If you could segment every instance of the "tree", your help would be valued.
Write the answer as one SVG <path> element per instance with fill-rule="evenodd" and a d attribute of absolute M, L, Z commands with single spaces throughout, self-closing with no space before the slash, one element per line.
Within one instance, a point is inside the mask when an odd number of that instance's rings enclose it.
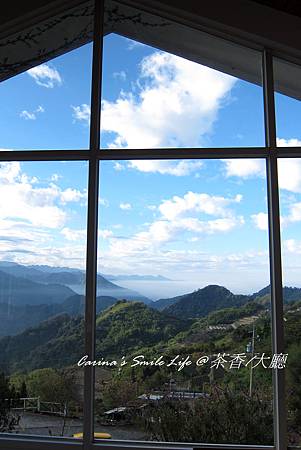
<path fill-rule="evenodd" d="M 12 395 L 14 395 L 9 386 L 9 380 L 2 372 L 0 375 L 0 432 L 9 432 L 13 431 L 18 424 L 20 418 L 15 414 L 11 413 L 11 405 Z"/>
<path fill-rule="evenodd" d="M 64 373 L 58 370 L 51 368 L 45 368 L 43 369 L 38 369 L 30 373 L 27 380 L 27 387 L 29 395 L 33 397 L 40 397 L 40 401 L 55 402 L 68 405 L 69 402 L 75 401 L 75 381 L 72 373 L 65 371 Z"/>
<path fill-rule="evenodd" d="M 103 392 L 103 404 L 105 409 L 113 408 L 122 406 L 126 406 L 128 402 L 137 399 L 137 383 L 129 380 L 116 379 L 111 381 L 105 385 Z"/>
<path fill-rule="evenodd" d="M 28 397 L 26 384 L 24 380 L 23 380 L 20 388 L 19 393 L 20 398 L 24 398 Z"/>
<path fill-rule="evenodd" d="M 151 439 L 166 441 L 221 443 L 254 444 L 273 445 L 273 419 L 272 406 L 269 399 L 265 399 L 262 392 L 258 392 L 250 398 L 247 392 L 224 390 L 214 388 L 209 395 L 190 402 L 183 400 L 164 400 L 155 405 L 151 406 L 146 410 L 144 418 L 144 427 Z"/>
<path fill-rule="evenodd" d="M 288 365 L 286 373 L 287 375 L 287 392 L 288 414 L 288 425 L 290 432 L 295 434 L 299 434 L 299 438 L 301 441 L 301 432 L 300 434 L 301 426 L 301 346 L 297 344 L 294 344 L 289 347 L 288 356 Z M 300 444 L 300 440 L 299 442 L 293 442 L 293 444 Z"/>

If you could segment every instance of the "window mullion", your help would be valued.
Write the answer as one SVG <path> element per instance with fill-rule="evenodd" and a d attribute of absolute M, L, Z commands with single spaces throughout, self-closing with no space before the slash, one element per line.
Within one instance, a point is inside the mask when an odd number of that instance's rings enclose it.
<path fill-rule="evenodd" d="M 276 129 L 273 74 L 273 61 L 272 54 L 266 49 L 263 54 L 264 107 L 265 115 L 265 123 L 266 145 L 270 150 L 267 159 L 267 182 L 268 204 L 269 238 L 270 262 L 271 292 L 271 303 L 272 345 L 273 353 L 284 353 L 283 301 L 282 282 L 281 247 L 280 224 L 279 195 L 277 162 Z M 274 415 L 274 440 L 276 450 L 282 450 L 287 448 L 287 432 L 285 398 L 285 388 L 284 371 L 280 369 L 273 370 Z"/>
<path fill-rule="evenodd" d="M 98 214 L 99 176 L 99 160 L 96 155 L 99 151 L 100 137 L 100 122 L 101 90 L 103 34 L 103 20 L 104 4 L 103 0 L 95 0 L 94 19 L 93 53 L 92 74 L 91 112 L 90 123 L 90 149 L 88 199 L 87 249 L 86 270 L 86 291 L 85 314 L 85 352 L 91 361 L 95 359 L 95 330 L 96 308 L 97 272 L 97 248 Z M 84 369 L 84 406 L 83 429 L 84 449 L 87 450 L 91 448 L 94 437 L 94 387 L 95 371 L 93 366 L 86 366 Z"/>

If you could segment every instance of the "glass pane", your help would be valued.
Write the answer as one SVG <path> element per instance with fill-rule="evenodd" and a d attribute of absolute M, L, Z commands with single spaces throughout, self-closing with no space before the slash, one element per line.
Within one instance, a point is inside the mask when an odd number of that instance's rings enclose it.
<path fill-rule="evenodd" d="M 206 443 L 273 444 L 271 345 L 269 287 L 269 272 L 265 162 L 260 160 L 212 160 L 168 161 L 148 160 L 105 162 L 101 163 L 96 341 L 96 392 L 95 431 L 109 433 L 112 439 Z"/>
<path fill-rule="evenodd" d="M 69 436 L 82 431 L 83 415 L 83 371 L 75 364 L 84 350 L 83 323 L 85 280 L 87 193 L 87 162 L 0 162 L 0 213 L 1 217 L 0 238 L 0 322 L 0 432 L 36 435 L 57 436 Z"/>
<path fill-rule="evenodd" d="M 301 367 L 300 363 L 301 359 L 301 288 L 300 277 L 301 273 L 300 256 L 301 243 L 300 236 L 300 227 L 301 187 L 300 183 L 301 177 L 301 159 L 278 159 L 280 194 L 281 223 L 282 241 L 283 279 L 285 345 L 285 352 L 288 356 L 287 360 L 286 377 L 286 386 L 288 421 L 288 433 L 289 445 L 296 446 L 301 445 Z"/>
<path fill-rule="evenodd" d="M 89 149 L 89 128 L 92 44 L 87 44 L 79 48 L 28 70 L 20 74 L 0 83 L 1 110 L 0 115 L 0 148 L 4 150 L 45 149 Z"/>
<path fill-rule="evenodd" d="M 275 58 L 274 61 L 275 99 L 275 100 L 277 135 L 277 145 L 281 147 L 291 146 L 298 147 L 301 145 L 301 136 L 299 124 L 299 119 L 301 112 L 300 94 L 301 90 L 301 85 L 300 81 L 301 71 L 300 66 Z"/>
<path fill-rule="evenodd" d="M 261 54 L 229 42 L 149 14 L 110 0 L 106 0 L 106 6 L 103 69 L 103 79 L 101 133 L 101 148 L 139 148 L 190 147 L 229 147 L 264 146 L 262 89 L 261 86 Z"/>

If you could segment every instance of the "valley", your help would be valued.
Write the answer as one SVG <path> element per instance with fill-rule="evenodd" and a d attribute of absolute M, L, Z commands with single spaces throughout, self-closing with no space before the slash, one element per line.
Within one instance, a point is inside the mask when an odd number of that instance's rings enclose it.
<path fill-rule="evenodd" d="M 102 362 L 95 367 L 95 414 L 97 429 L 108 426 L 110 419 L 116 428 L 112 428 L 113 437 L 127 434 L 129 427 L 147 439 L 178 440 L 177 429 L 181 424 L 176 425 L 174 412 L 183 407 L 191 420 L 190 436 L 203 442 L 210 435 L 213 442 L 226 442 L 230 438 L 221 432 L 218 437 L 208 424 L 198 431 L 196 412 L 209 420 L 210 413 L 223 415 L 229 408 L 229 402 L 239 399 L 240 410 L 233 411 L 238 421 L 243 413 L 246 421 L 250 421 L 253 408 L 260 409 L 251 435 L 239 435 L 240 442 L 257 443 L 260 433 L 264 445 L 272 442 L 272 370 L 259 367 L 252 372 L 253 387 L 251 397 L 249 392 L 250 368 L 243 365 L 239 370 L 229 370 L 227 365 L 212 370 L 210 364 L 219 355 L 244 354 L 249 357 L 260 353 L 272 357 L 270 318 L 269 287 L 248 295 L 236 295 L 223 286 L 211 285 L 180 296 L 160 299 L 155 302 L 140 294 L 122 287 L 98 274 L 101 289 L 96 304 L 96 360 Z M 83 368 L 88 357 L 83 359 L 84 364 L 77 364 L 85 355 L 83 321 L 85 298 L 70 289 L 69 283 L 77 284 L 84 281 L 81 271 L 73 271 L 16 265 L 5 266 L 2 262 L 0 266 L 1 289 L 0 296 L 0 316 L 2 324 L 0 338 L 0 395 L 11 400 L 7 413 L 11 417 L 28 417 L 28 411 L 20 409 L 24 398 L 39 399 L 30 408 L 38 414 L 38 404 L 58 404 L 68 420 L 82 421 L 83 387 Z M 286 347 L 289 355 L 287 369 L 288 393 L 291 415 L 290 426 L 298 438 L 299 419 L 294 412 L 298 410 L 301 396 L 295 394 L 301 384 L 300 373 L 294 367 L 300 367 L 301 347 L 301 289 L 284 287 Z M 132 360 L 134 364 L 108 364 L 104 361 Z M 188 361 L 203 361 L 204 357 L 208 358 L 209 364 L 193 364 Z M 167 429 L 160 428 L 160 419 L 165 416 Z M 252 342 L 252 331 L 254 336 L 254 348 L 249 349 Z M 235 443 L 234 431 L 230 439 Z M 168 365 L 162 361 L 175 361 Z M 112 296 L 112 291 L 121 295 Z"/>

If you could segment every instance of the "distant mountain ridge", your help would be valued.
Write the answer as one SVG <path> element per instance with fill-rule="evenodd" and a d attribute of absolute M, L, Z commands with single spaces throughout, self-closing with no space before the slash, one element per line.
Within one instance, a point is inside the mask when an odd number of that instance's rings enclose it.
<path fill-rule="evenodd" d="M 200 289 L 199 289 L 191 293 L 172 298 L 169 305 L 165 306 L 162 310 L 164 313 L 181 318 L 196 318 L 204 316 L 215 310 L 220 309 L 245 305 L 250 299 L 250 297 L 246 295 L 236 295 L 224 287 L 217 285 L 210 285 Z"/>
<path fill-rule="evenodd" d="M 69 293 L 60 300 L 56 299 L 54 303 L 59 303 L 69 296 L 76 294 L 76 286 L 85 286 L 85 272 L 78 269 L 72 269 L 47 266 L 25 266 L 20 264 L 3 261 L 0 261 L 0 272 L 19 278 L 21 280 L 26 280 L 43 285 L 58 284 L 70 289 Z M 98 274 L 97 277 L 97 296 L 109 296 L 121 299 L 125 298 L 129 300 L 136 300 L 141 301 L 146 304 L 151 304 L 152 300 L 141 294 L 133 290 L 122 287 L 105 279 L 102 275 Z M 45 300 L 47 296 L 47 290 L 45 287 L 45 295 L 41 294 L 41 300 L 37 303 L 50 303 Z M 1 291 L 1 278 L 0 281 L 0 302 L 3 301 L 1 295 L 6 293 Z M 24 303 L 33 304 L 31 301 L 22 302 Z"/>
<path fill-rule="evenodd" d="M 0 317 L 1 323 L 0 336 L 17 334 L 29 327 L 36 326 L 41 322 L 59 314 L 65 313 L 72 317 L 84 314 L 84 296 L 72 289 L 74 285 L 85 284 L 85 272 L 81 270 L 47 266 L 26 266 L 16 263 L 0 261 Z M 220 285 L 211 285 L 183 295 L 169 298 L 162 298 L 154 302 L 135 291 L 121 287 L 98 274 L 97 309 L 98 313 L 104 309 L 111 306 L 119 300 L 125 300 L 142 302 L 155 310 L 160 311 L 167 315 L 180 319 L 190 319 L 201 318 L 217 310 L 228 309 L 244 306 L 246 303 L 255 301 L 269 309 L 270 303 L 270 285 L 250 295 L 237 295 Z M 301 300 L 301 288 L 284 286 L 283 292 L 285 303 Z M 142 275 L 140 279 L 165 279 L 157 275 Z M 138 275 L 129 275 L 127 279 L 136 279 Z"/>
<path fill-rule="evenodd" d="M 216 310 L 227 308 L 239 307 L 244 305 L 249 302 L 256 301 L 269 306 L 270 300 L 270 285 L 250 295 L 240 295 L 234 294 L 224 287 L 217 285 L 210 285 L 203 288 L 184 295 L 168 298 L 163 298 L 156 301 L 151 305 L 153 308 L 176 317 L 193 318 L 202 317 Z M 288 303 L 301 300 L 301 288 L 291 287 L 284 286 L 283 291 L 284 302 Z"/>
<path fill-rule="evenodd" d="M 301 288 L 284 286 L 283 289 L 283 296 L 284 302 L 288 303 L 290 302 L 297 301 L 301 300 Z M 267 296 L 270 297 L 271 293 L 271 286 L 269 285 L 255 293 L 250 296 L 253 300 L 258 298 Z"/>
<path fill-rule="evenodd" d="M 107 280 L 114 281 L 122 280 L 139 281 L 172 281 L 172 280 L 163 276 L 159 275 L 121 275 L 123 274 L 117 275 L 107 274 L 103 274 L 103 275 Z"/>
<path fill-rule="evenodd" d="M 68 298 L 62 303 L 31 305 L 26 304 L 22 305 L 11 305 L 7 303 L 0 303 L 0 321 L 1 325 L 0 332 L 0 337 L 9 335 L 11 336 L 22 332 L 31 327 L 38 326 L 41 322 L 61 314 L 68 314 L 69 317 L 83 316 L 85 305 L 85 297 L 80 295 L 75 294 Z M 117 302 L 117 298 L 106 296 L 99 296 L 96 301 L 96 311 L 99 313 Z"/>
<path fill-rule="evenodd" d="M 104 309 L 98 313 L 96 323 L 96 354 L 102 357 L 116 358 L 123 355 L 140 354 L 150 355 L 167 350 L 180 352 L 186 350 L 186 345 L 207 344 L 211 342 L 212 336 L 221 336 L 225 333 L 231 333 L 228 327 L 226 332 L 219 328 L 212 333 L 209 329 L 212 325 L 229 324 L 238 319 L 255 315 L 260 316 L 258 320 L 265 320 L 269 323 L 269 313 L 265 307 L 254 299 L 246 302 L 251 296 L 236 296 L 223 286 L 212 285 L 181 297 L 178 302 L 162 311 L 157 311 L 139 302 L 118 301 L 106 308 L 104 307 L 115 299 L 104 298 L 102 305 Z M 15 336 L 7 336 L 0 339 L 0 367 L 11 373 L 20 370 L 31 370 L 44 367 L 64 367 L 75 364 L 84 353 L 84 324 L 82 316 L 78 315 L 72 316 L 74 305 L 78 305 L 78 311 L 83 309 L 83 297 L 78 296 L 66 300 L 65 310 L 43 321 L 37 325 L 30 327 Z M 299 314 L 297 304 L 287 304 L 286 310 L 295 311 L 295 315 L 287 313 L 287 317 L 293 318 Z M 217 306 L 214 311 L 205 314 L 204 305 L 208 310 L 213 304 L 220 305 L 227 301 L 227 309 Z M 188 310 L 183 311 L 181 301 L 188 296 Z M 250 327 L 241 331 L 233 330 L 243 334 L 248 339 Z M 178 306 L 182 307 L 171 314 L 167 314 L 171 307 Z M 300 329 L 298 321 L 294 334 L 299 333 Z M 203 299 L 207 299 L 202 308 L 200 306 Z M 71 306 L 71 313 L 66 313 Z M 210 305 L 209 298 L 213 301 Z"/>
<path fill-rule="evenodd" d="M 12 305 L 20 305 L 24 304 L 37 305 L 43 303 L 49 304 L 58 303 L 62 303 L 67 298 L 75 294 L 75 292 L 68 287 L 60 284 L 51 283 L 47 284 L 38 283 L 28 279 L 12 275 L 0 270 L 0 302 Z"/>

